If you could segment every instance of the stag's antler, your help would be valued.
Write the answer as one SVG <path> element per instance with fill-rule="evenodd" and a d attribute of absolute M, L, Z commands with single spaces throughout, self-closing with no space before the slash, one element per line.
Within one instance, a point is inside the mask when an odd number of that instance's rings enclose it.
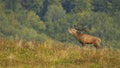
<path fill-rule="evenodd" d="M 83 31 L 88 32 L 89 30 L 88 26 L 84 26 L 83 29 Z"/>
<path fill-rule="evenodd" d="M 79 31 L 81 31 L 81 27 L 83 26 L 81 26 L 77 23 L 78 24 L 74 25 L 74 28 Z"/>
<path fill-rule="evenodd" d="M 89 30 L 88 26 L 78 26 L 78 24 L 73 26 L 75 27 L 74 28 L 79 31 L 83 31 L 88 32 Z"/>

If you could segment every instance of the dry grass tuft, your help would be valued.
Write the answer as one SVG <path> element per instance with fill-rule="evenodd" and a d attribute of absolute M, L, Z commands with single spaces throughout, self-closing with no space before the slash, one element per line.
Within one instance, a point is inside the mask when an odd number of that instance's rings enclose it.
<path fill-rule="evenodd" d="M 94 48 L 80 48 L 79 46 L 75 45 L 68 43 L 70 44 L 64 44 L 59 42 L 51 41 L 47 41 L 43 43 L 39 44 L 33 43 L 32 41 L 26 42 L 19 40 L 1 39 L 0 40 L 0 67 L 3 68 L 120 68 L 120 50 L 118 49 L 109 48 L 105 48 L 97 50 Z"/>

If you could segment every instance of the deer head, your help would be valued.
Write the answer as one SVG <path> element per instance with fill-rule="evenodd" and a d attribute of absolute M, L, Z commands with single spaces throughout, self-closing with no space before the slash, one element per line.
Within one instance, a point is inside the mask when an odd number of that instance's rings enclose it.
<path fill-rule="evenodd" d="M 69 30 L 68 28 L 68 32 L 72 34 L 74 34 L 79 31 L 74 28 L 70 28 Z"/>

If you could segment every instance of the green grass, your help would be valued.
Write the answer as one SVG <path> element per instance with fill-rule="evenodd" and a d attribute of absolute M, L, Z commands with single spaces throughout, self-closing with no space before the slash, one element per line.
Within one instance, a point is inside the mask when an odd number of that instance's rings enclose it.
<path fill-rule="evenodd" d="M 19 40 L 1 39 L 0 40 L 0 68 L 120 68 L 120 51 L 119 49 L 105 48 L 98 50 L 97 50 L 94 48 L 84 48 L 84 49 L 79 47 L 79 46 L 71 44 L 63 44 L 58 42 L 52 41 L 47 41 L 41 44 L 37 44 L 37 43 L 31 41 L 27 42 Z"/>

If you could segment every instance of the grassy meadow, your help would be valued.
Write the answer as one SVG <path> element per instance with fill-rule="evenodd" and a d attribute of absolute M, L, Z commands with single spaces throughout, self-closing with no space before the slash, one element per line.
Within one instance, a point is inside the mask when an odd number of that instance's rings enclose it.
<path fill-rule="evenodd" d="M 32 41 L 27 41 L 27 42 L 20 40 L 2 39 L 0 39 L 0 68 L 120 68 L 120 50 L 118 49 L 109 48 L 105 48 L 98 50 L 97 50 L 94 48 L 81 48 L 78 46 L 73 44 L 67 43 L 69 44 L 58 43 L 60 42 L 49 41 L 43 42 L 45 43 L 38 44 Z"/>

